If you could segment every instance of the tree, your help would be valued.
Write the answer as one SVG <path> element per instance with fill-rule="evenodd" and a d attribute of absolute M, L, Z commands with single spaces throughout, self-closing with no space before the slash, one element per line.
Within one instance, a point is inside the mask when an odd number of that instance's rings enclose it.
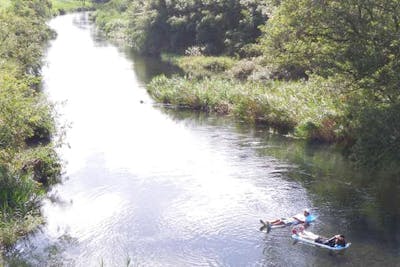
<path fill-rule="evenodd" d="M 205 51 L 210 54 L 219 54 L 224 53 L 233 55 L 234 53 L 244 54 L 243 48 L 246 44 L 254 42 L 261 33 L 258 27 L 266 21 L 267 17 L 265 10 L 260 5 L 261 1 L 257 0 L 245 0 L 241 1 L 231 0 L 214 1 L 206 0 L 194 0 L 190 1 L 182 0 L 142 0 L 140 1 L 131 1 L 130 7 L 128 12 L 129 22 L 129 35 L 133 46 L 140 52 L 151 54 L 157 54 L 162 51 L 171 52 L 182 52 L 189 47 L 194 46 L 200 46 L 205 47 Z"/>
<path fill-rule="evenodd" d="M 342 94 L 341 98 L 345 99 L 348 108 L 346 118 L 346 131 L 351 144 L 354 158 L 364 165 L 381 159 L 398 162 L 400 138 L 399 134 L 400 130 L 398 123 L 390 123 L 399 121 L 400 90 L 400 2 L 396 0 L 328 0 L 303 0 L 295 1 L 285 0 L 280 4 L 270 20 L 263 29 L 263 35 L 260 39 L 260 46 L 267 61 L 275 67 L 280 78 L 292 79 L 307 78 L 310 73 L 326 77 L 341 77 L 348 81 L 347 91 L 337 93 Z"/>
<path fill-rule="evenodd" d="M 354 80 L 373 98 L 378 98 L 380 102 L 392 103 L 399 101 L 400 78 L 397 74 L 400 70 L 400 43 L 398 39 L 400 32 L 400 2 L 393 0 L 367 1 L 349 0 L 335 0 L 331 1 L 321 0 L 307 0 L 291 1 L 287 0 L 282 2 L 267 25 L 263 29 L 263 34 L 261 41 L 264 53 L 269 61 L 276 65 L 279 70 L 292 78 L 307 77 L 308 73 L 315 73 L 324 77 L 339 74 L 345 75 Z"/>

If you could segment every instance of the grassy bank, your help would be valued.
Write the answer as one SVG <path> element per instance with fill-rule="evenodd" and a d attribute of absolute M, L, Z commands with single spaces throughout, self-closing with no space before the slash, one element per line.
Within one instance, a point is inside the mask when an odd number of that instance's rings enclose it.
<path fill-rule="evenodd" d="M 0 0 L 0 10 L 3 10 L 8 8 L 11 2 L 9 1 L 11 0 Z"/>
<path fill-rule="evenodd" d="M 213 77 L 214 78 L 218 77 L 222 78 L 226 76 L 226 72 L 231 69 L 237 62 L 237 60 L 231 57 L 223 56 L 207 56 L 207 57 L 200 55 L 186 56 L 179 56 L 171 54 L 162 54 L 161 57 L 162 60 L 178 67 L 183 70 L 186 76 L 190 78 L 209 78 Z"/>
<path fill-rule="evenodd" d="M 91 10 L 93 9 L 93 5 L 92 1 L 88 0 L 82 1 L 84 0 L 51 0 L 53 13 L 58 14 L 64 14 L 69 12 L 78 11 Z"/>
<path fill-rule="evenodd" d="M 338 141 L 342 134 L 340 121 L 343 114 L 344 104 L 337 96 L 338 90 L 336 80 L 324 81 L 317 77 L 308 81 L 283 82 L 277 81 L 261 82 L 230 80 L 218 78 L 192 79 L 181 77 L 167 78 L 163 75 L 153 79 L 148 86 L 148 90 L 151 96 L 160 102 L 174 105 L 178 107 L 194 109 L 232 116 L 252 123 L 265 124 L 281 133 L 290 133 L 298 137 L 327 142 Z"/>
<path fill-rule="evenodd" d="M 34 230 L 42 221 L 39 211 L 41 200 L 49 187 L 58 181 L 61 168 L 52 138 L 56 131 L 53 106 L 42 92 L 40 72 L 43 52 L 47 42 L 53 35 L 46 25 L 46 20 L 50 15 L 51 2 L 38 0 L 30 1 L 15 0 L 11 2 L 8 7 L 0 11 L 0 118 L 0 250 L 10 246 L 20 237 Z"/>
<path fill-rule="evenodd" d="M 98 7 L 92 16 L 93 21 L 95 21 L 96 25 L 104 32 L 107 37 L 115 41 L 122 42 L 126 44 L 130 45 L 129 28 L 129 21 L 127 12 L 128 6 L 128 1 L 124 0 L 113 0 L 96 6 Z"/>

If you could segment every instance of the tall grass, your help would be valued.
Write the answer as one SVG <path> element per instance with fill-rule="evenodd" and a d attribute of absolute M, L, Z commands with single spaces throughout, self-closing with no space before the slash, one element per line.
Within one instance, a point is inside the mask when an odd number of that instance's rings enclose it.
<path fill-rule="evenodd" d="M 226 76 L 226 72 L 232 68 L 236 64 L 237 60 L 233 58 L 224 56 L 205 56 L 201 55 L 191 56 L 181 56 L 170 54 L 162 54 L 161 57 L 162 60 L 170 63 L 177 66 L 182 69 L 187 76 L 191 78 L 218 77 L 222 77 Z"/>
<path fill-rule="evenodd" d="M 51 0 L 52 6 L 52 8 L 56 14 L 64 14 L 68 12 L 85 10 L 89 10 L 93 8 L 93 6 L 92 1 L 88 0 L 82 1 L 84 0 Z"/>
<path fill-rule="evenodd" d="M 12 0 L 0 0 L 0 11 L 5 9 L 10 5 L 11 1 Z"/>
<path fill-rule="evenodd" d="M 170 104 L 182 108 L 188 108 L 229 115 L 252 123 L 265 124 L 282 133 L 290 133 L 299 137 L 330 142 L 336 140 L 340 135 L 340 119 L 343 114 L 343 104 L 337 96 L 337 89 L 335 81 L 327 81 L 316 77 L 308 81 L 285 82 L 275 81 L 270 81 L 266 83 L 256 82 L 240 82 L 236 80 L 214 79 L 191 79 L 179 77 L 169 78 L 158 76 L 152 80 L 148 86 L 148 90 L 151 96 L 160 102 Z"/>

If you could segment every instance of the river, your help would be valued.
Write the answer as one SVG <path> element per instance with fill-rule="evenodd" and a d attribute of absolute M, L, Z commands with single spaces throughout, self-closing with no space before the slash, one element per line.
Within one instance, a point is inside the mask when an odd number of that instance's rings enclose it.
<path fill-rule="evenodd" d="M 59 151 L 65 163 L 64 181 L 50 192 L 50 198 L 44 201 L 43 212 L 47 223 L 34 234 L 20 241 L 7 256 L 8 265 L 13 266 L 312 266 L 400 266 L 400 190 L 398 178 L 383 173 L 380 177 L 357 171 L 339 153 L 328 147 L 308 145 L 301 141 L 275 135 L 266 129 L 250 126 L 227 118 L 171 109 L 154 103 L 146 93 L 146 84 L 152 76 L 167 71 L 162 64 L 134 56 L 127 50 L 111 44 L 98 35 L 88 20 L 88 13 L 59 16 L 50 21 L 50 25 L 59 35 L 49 46 L 43 71 L 46 92 L 57 105 L 60 125 L 67 125 L 66 144 Z M 292 215 L 307 207 L 318 216 L 310 231 L 323 235 L 344 234 L 353 245 L 343 253 L 331 253 L 327 250 L 293 242 L 290 236 L 290 229 L 274 229 L 268 234 L 259 231 L 259 220 Z"/>

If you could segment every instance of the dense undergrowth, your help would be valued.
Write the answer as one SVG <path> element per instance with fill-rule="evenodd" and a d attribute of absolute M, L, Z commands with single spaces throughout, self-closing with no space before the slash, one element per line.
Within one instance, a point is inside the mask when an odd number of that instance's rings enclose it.
<path fill-rule="evenodd" d="M 51 13 L 51 3 L 47 1 L 35 0 L 16 0 L 9 2 L 8 6 L 0 9 L 0 250 L 11 245 L 20 237 L 36 228 L 42 221 L 39 210 L 40 201 L 49 187 L 58 181 L 61 169 L 59 159 L 55 151 L 56 144 L 51 140 L 56 131 L 53 106 L 42 92 L 40 72 L 42 64 L 42 56 L 46 43 L 53 34 L 47 26 L 46 21 Z"/>

